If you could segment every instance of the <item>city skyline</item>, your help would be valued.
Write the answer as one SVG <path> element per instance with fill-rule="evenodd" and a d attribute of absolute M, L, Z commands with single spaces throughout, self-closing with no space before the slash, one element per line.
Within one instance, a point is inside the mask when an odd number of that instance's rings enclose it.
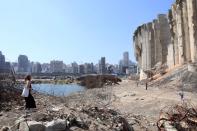
<path fill-rule="evenodd" d="M 38 61 L 42 63 L 48 62 L 52 59 L 62 60 L 66 63 L 70 63 L 74 60 L 80 63 L 91 61 L 95 63 L 104 55 L 109 63 L 116 63 L 122 56 L 122 52 L 128 50 L 131 60 L 135 62 L 132 40 L 133 32 L 137 26 L 156 17 L 158 13 L 166 13 L 174 0 L 164 1 L 157 1 L 151 2 L 147 0 L 142 0 L 136 1 L 134 5 L 132 1 L 128 0 L 122 1 L 113 0 L 105 1 L 104 0 L 94 1 L 88 0 L 84 2 L 83 0 L 73 1 L 51 1 L 45 0 L 41 1 L 37 0 L 33 1 L 21 1 L 23 0 L 15 1 L 0 1 L 0 19 L 1 17 L 0 26 L 0 42 L 1 50 L 5 55 L 8 61 L 16 61 L 17 56 L 21 54 L 26 54 L 33 61 Z"/>
<path fill-rule="evenodd" d="M 5 61 L 5 56 L 0 50 L 0 71 L 3 72 L 10 72 L 14 71 L 15 72 L 24 74 L 35 73 L 62 73 L 81 74 L 125 74 L 136 73 L 137 71 L 137 64 L 133 63 L 129 58 L 129 54 L 128 52 L 124 52 L 122 58 L 119 63 L 120 64 L 113 64 L 106 62 L 106 58 L 102 56 L 98 62 L 98 63 L 89 62 L 81 63 L 81 64 L 74 62 L 67 64 L 62 61 L 58 60 L 51 60 L 50 63 L 43 63 L 32 61 L 28 59 L 28 56 L 24 55 L 19 55 L 18 57 L 18 61 L 16 62 L 11 62 Z"/>
<path fill-rule="evenodd" d="M 101 56 L 98 60 L 94 62 L 90 60 L 91 61 L 78 62 L 74 60 L 69 63 L 64 63 L 66 62 L 60 59 L 52 59 L 46 62 L 34 61 L 30 59 L 28 55 L 24 54 L 20 54 L 17 56 L 15 61 L 11 61 L 8 59 L 7 58 L 7 57 L 4 52 L 0 51 L 0 52 L 4 54 L 5 58 L 5 60 L 11 63 L 18 63 L 19 59 L 21 56 L 26 57 L 27 57 L 26 60 L 27 58 L 29 62 L 39 63 L 43 64 L 50 63 L 52 61 L 63 61 L 63 64 L 70 65 L 73 63 L 75 63 L 75 62 L 80 65 L 80 64 L 84 64 L 89 63 L 99 64 L 100 58 L 105 57 L 106 60 L 107 60 L 105 56 Z M 118 62 L 114 63 L 111 63 L 106 61 L 106 65 L 107 64 L 111 64 L 115 65 L 119 64 L 120 61 L 124 59 L 124 53 L 128 53 L 128 60 L 133 63 L 137 63 L 133 61 L 132 61 L 129 56 L 130 56 L 128 51 L 124 51 L 122 54 L 120 59 L 116 61 Z"/>

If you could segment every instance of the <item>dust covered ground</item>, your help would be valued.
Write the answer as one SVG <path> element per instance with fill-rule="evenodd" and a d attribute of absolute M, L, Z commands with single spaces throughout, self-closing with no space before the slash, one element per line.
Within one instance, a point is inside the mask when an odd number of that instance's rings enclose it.
<path fill-rule="evenodd" d="M 89 89 L 86 91 L 70 95 L 70 96 L 58 98 L 57 97 L 35 94 L 33 95 L 37 104 L 37 110 L 33 112 L 27 113 L 26 117 L 28 120 L 45 121 L 50 121 L 57 118 L 61 118 L 65 115 L 67 115 L 71 113 L 78 117 L 77 115 L 83 116 L 80 110 L 96 107 L 104 109 L 111 109 L 119 113 L 124 118 L 128 121 L 129 125 L 131 125 L 134 130 L 158 130 L 156 124 L 159 118 L 160 112 L 163 108 L 177 104 L 182 103 L 181 98 L 179 94 L 182 90 L 176 86 L 176 81 L 172 82 L 158 86 L 148 86 L 148 90 L 145 90 L 145 86 L 139 84 L 137 85 L 135 81 L 129 80 L 123 80 L 120 85 L 116 85 L 102 88 Z M 26 115 L 24 108 L 24 100 L 20 99 L 23 101 L 18 104 L 8 103 L 5 110 L 1 108 L 0 115 L 0 128 L 4 126 L 9 126 L 14 125 L 15 121 L 22 116 Z M 191 90 L 184 93 L 184 100 L 191 104 L 195 107 L 197 104 L 197 93 Z M 101 119 L 99 123 L 97 118 L 89 117 L 91 116 L 87 117 L 87 121 L 91 121 L 95 125 L 103 122 Z M 105 128 L 103 124 L 101 129 L 105 130 L 109 130 L 107 124 Z M 91 126 L 90 130 L 94 130 L 95 128 Z M 75 128 L 72 130 L 83 130 L 81 129 Z"/>

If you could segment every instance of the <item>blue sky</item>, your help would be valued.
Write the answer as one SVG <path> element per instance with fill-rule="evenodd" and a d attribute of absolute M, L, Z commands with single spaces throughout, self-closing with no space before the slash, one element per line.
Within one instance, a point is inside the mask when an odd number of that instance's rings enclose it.
<path fill-rule="evenodd" d="M 131 61 L 136 61 L 133 52 L 133 47 L 132 38 L 134 30 L 140 25 L 153 20 L 160 13 L 167 13 L 167 12 L 174 0 L 0 0 L 0 49 L 9 61 L 17 61 L 18 54 L 24 54 L 28 56 L 31 61 L 48 62 L 53 59 L 62 60 L 67 64 L 74 61 L 79 63 L 86 62 L 92 62 L 97 63 L 101 56 L 105 56 L 108 63 L 117 63 L 122 57 L 123 51 L 129 51 Z"/>

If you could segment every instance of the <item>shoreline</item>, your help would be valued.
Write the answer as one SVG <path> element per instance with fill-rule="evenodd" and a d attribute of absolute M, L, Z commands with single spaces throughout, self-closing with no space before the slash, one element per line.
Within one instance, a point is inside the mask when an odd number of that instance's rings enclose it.
<path fill-rule="evenodd" d="M 75 84 L 79 84 L 79 82 L 75 80 L 71 80 L 67 79 L 60 80 L 48 79 L 32 79 L 32 84 L 70 84 L 74 83 Z M 24 80 L 22 79 L 17 79 L 17 83 L 19 83 L 22 84 L 20 83 L 24 84 Z"/>

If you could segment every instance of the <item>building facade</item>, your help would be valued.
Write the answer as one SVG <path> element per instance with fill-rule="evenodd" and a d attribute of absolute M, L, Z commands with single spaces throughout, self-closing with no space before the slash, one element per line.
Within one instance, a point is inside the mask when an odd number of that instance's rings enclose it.
<path fill-rule="evenodd" d="M 128 52 L 124 52 L 123 55 L 123 66 L 128 67 L 129 67 L 129 53 Z"/>
<path fill-rule="evenodd" d="M 34 63 L 32 63 L 32 73 L 41 73 L 42 71 L 42 67 L 40 63 L 38 62 Z"/>
<path fill-rule="evenodd" d="M 80 66 L 79 64 L 79 74 L 85 74 L 85 67 L 82 63 Z"/>
<path fill-rule="evenodd" d="M 79 70 L 78 72 L 78 68 L 79 68 L 77 63 L 75 62 L 74 62 L 71 64 L 72 68 L 72 73 L 74 74 L 78 74 Z"/>
<path fill-rule="evenodd" d="M 99 73 L 101 74 L 105 74 L 106 72 L 106 64 L 105 57 L 101 57 L 101 60 L 99 62 Z"/>
<path fill-rule="evenodd" d="M 18 60 L 18 72 L 25 73 L 25 72 L 29 72 L 29 64 L 30 66 L 28 58 L 26 55 L 19 55 Z"/>
<path fill-rule="evenodd" d="M 5 57 L 0 50 L 0 72 L 4 72 L 5 66 Z"/>
<path fill-rule="evenodd" d="M 64 66 L 63 61 L 60 61 L 54 60 L 50 62 L 50 72 L 53 73 L 60 73 L 64 71 L 63 68 L 63 64 Z"/>

